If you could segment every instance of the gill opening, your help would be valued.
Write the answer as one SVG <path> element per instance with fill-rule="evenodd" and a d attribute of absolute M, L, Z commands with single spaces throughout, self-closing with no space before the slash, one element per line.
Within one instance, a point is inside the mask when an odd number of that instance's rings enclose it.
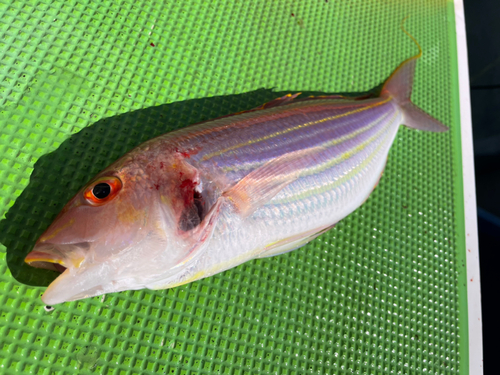
<path fill-rule="evenodd" d="M 193 189 L 192 203 L 184 209 L 179 220 L 179 229 L 183 231 L 189 231 L 199 226 L 203 220 L 206 215 L 205 210 L 205 204 L 202 193 L 196 189 Z"/>

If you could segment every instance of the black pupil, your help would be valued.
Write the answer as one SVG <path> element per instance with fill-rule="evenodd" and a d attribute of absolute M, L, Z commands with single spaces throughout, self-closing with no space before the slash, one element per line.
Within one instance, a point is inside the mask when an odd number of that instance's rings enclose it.
<path fill-rule="evenodd" d="M 103 199 L 107 197 L 110 193 L 111 192 L 111 188 L 109 184 L 105 183 L 100 183 L 96 185 L 95 185 L 92 191 L 95 197 L 99 199 Z"/>

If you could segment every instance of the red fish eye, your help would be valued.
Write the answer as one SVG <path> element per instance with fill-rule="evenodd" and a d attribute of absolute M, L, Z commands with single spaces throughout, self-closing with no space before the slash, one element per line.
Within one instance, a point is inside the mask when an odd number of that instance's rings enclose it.
<path fill-rule="evenodd" d="M 115 177 L 102 177 L 95 181 L 86 188 L 84 192 L 84 196 L 89 203 L 93 205 L 101 205 L 113 199 L 122 188 L 122 184 L 121 180 Z"/>

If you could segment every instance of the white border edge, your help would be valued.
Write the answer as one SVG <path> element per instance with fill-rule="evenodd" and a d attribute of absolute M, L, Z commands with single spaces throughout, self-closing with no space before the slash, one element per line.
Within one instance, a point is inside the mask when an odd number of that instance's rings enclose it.
<path fill-rule="evenodd" d="M 466 33 L 463 0 L 454 0 L 455 20 L 457 41 L 460 117 L 464 197 L 465 229 L 467 277 L 468 324 L 469 344 L 469 375 L 483 375 L 482 326 L 479 257 L 479 250 L 477 228 L 477 216 L 473 146 L 469 78 Z"/>

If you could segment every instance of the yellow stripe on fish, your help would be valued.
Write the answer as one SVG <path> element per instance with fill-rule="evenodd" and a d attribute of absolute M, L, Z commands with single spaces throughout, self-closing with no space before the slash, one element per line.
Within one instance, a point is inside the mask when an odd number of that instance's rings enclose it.
<path fill-rule="evenodd" d="M 212 157 L 219 156 L 229 151 L 232 151 L 242 147 L 257 143 L 282 135 L 301 129 L 328 121 L 334 120 L 371 109 L 384 104 L 390 101 L 392 97 L 388 97 L 382 101 L 344 113 L 333 116 L 326 117 L 315 121 L 312 121 L 292 127 L 288 129 L 280 131 L 274 133 L 260 138 L 254 139 L 235 145 L 229 147 L 222 150 L 210 153 L 204 156 L 200 161 L 205 161 L 211 159 Z"/>
<path fill-rule="evenodd" d="M 352 139 L 366 131 L 371 129 L 384 120 L 385 120 L 388 115 L 387 113 L 380 118 L 364 127 L 357 130 L 339 138 L 334 139 L 323 143 L 315 147 L 326 148 L 338 145 L 346 142 Z M 258 162 L 227 166 L 222 168 L 223 171 L 227 173 L 228 172 L 239 171 L 249 169 L 253 169 L 263 164 L 267 161 L 258 161 Z M 341 160 L 346 160 L 348 153 L 353 150 L 350 150 L 340 156 L 344 158 Z M 355 148 L 361 150 L 366 143 L 366 141 Z M 375 136 L 369 139 L 371 140 L 375 139 Z M 302 176 L 309 175 L 307 174 L 303 174 Z"/>

